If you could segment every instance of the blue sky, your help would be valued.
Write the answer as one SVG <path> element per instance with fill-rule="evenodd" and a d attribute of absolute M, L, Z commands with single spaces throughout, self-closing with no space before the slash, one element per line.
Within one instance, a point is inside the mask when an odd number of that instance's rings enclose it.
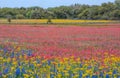
<path fill-rule="evenodd" d="M 44 8 L 53 7 L 64 5 L 69 5 L 77 3 L 84 4 L 95 5 L 99 5 L 104 2 L 113 2 L 116 0 L 0 0 L 0 7 L 28 7 L 35 6 L 39 6 Z"/>

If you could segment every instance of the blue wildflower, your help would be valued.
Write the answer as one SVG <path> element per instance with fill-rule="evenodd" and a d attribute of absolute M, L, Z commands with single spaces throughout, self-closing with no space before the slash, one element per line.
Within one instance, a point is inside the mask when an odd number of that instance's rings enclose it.
<path fill-rule="evenodd" d="M 0 71 L 0 76 L 1 78 L 2 74 Z"/>
<path fill-rule="evenodd" d="M 97 75 L 93 75 L 92 78 L 98 78 L 98 76 Z"/>
<path fill-rule="evenodd" d="M 88 65 L 88 69 L 91 69 L 93 67 L 89 66 Z"/>
<path fill-rule="evenodd" d="M 16 71 L 16 75 L 20 75 L 20 68 L 17 68 Z"/>
<path fill-rule="evenodd" d="M 120 76 L 116 77 L 119 78 L 120 78 Z"/>
<path fill-rule="evenodd" d="M 50 59 L 49 61 L 48 59 L 48 65 L 52 64 L 51 63 Z"/>
<path fill-rule="evenodd" d="M 83 66 L 81 63 L 80 65 L 81 69 Z"/>
<path fill-rule="evenodd" d="M 25 75 L 26 72 L 24 68 L 22 68 L 22 73 L 24 73 Z"/>
<path fill-rule="evenodd" d="M 6 68 L 3 73 L 6 74 L 9 72 L 9 68 Z"/>
<path fill-rule="evenodd" d="M 82 71 L 80 71 L 79 74 L 79 78 L 82 78 Z"/>
<path fill-rule="evenodd" d="M 18 57 L 21 55 L 18 53 L 15 55 Z"/>
<path fill-rule="evenodd" d="M 113 74 L 117 74 L 117 71 L 115 70 L 114 69 Z"/>
<path fill-rule="evenodd" d="M 110 77 L 107 73 L 106 78 L 110 78 Z"/>
<path fill-rule="evenodd" d="M 8 50 L 5 48 L 3 49 L 4 53 L 7 53 Z"/>
<path fill-rule="evenodd" d="M 32 50 L 28 50 L 28 54 L 26 55 L 31 56 L 32 54 Z"/>
<path fill-rule="evenodd" d="M 11 53 L 11 58 L 14 58 L 14 52 Z"/>
<path fill-rule="evenodd" d="M 103 72 L 102 73 L 101 71 L 99 76 L 103 78 L 104 77 Z"/>
<path fill-rule="evenodd" d="M 38 74 L 37 76 L 36 74 L 36 78 L 39 78 Z"/>

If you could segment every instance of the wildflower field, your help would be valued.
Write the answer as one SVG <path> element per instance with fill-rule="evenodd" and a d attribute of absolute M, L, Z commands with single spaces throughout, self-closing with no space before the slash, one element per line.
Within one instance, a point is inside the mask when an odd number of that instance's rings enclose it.
<path fill-rule="evenodd" d="M 19 25 L 0 25 L 0 78 L 120 78 L 120 24 L 112 24 L 110 25 L 98 27 L 86 26 L 88 27 L 80 26 L 54 26 L 56 25 L 50 26 L 41 26 Z"/>
<path fill-rule="evenodd" d="M 73 24 L 86 23 L 114 23 L 115 21 L 115 23 L 120 21 L 106 20 L 82 20 L 68 19 L 51 19 L 51 22 L 54 24 Z M 48 20 L 49 19 L 13 19 L 12 18 L 11 23 L 16 24 L 46 24 Z M 0 19 L 0 23 L 8 23 L 7 19 Z"/>

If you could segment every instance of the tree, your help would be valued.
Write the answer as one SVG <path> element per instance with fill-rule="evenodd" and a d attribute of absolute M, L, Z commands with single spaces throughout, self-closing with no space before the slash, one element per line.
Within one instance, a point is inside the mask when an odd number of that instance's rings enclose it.
<path fill-rule="evenodd" d="M 120 10 L 115 10 L 111 12 L 110 13 L 110 19 L 113 20 L 120 20 Z"/>
<path fill-rule="evenodd" d="M 41 19 L 42 17 L 39 11 L 33 11 L 32 15 L 31 13 L 31 18 L 34 19 Z"/>
<path fill-rule="evenodd" d="M 89 11 L 89 9 L 86 9 L 77 16 L 81 19 L 88 19 Z"/>
<path fill-rule="evenodd" d="M 20 14 L 18 14 L 17 16 L 16 14 L 16 19 L 24 19 L 25 18 L 24 15 Z"/>
<path fill-rule="evenodd" d="M 115 3 L 120 10 L 120 0 L 115 0 Z"/>
<path fill-rule="evenodd" d="M 37 7 L 31 7 L 30 10 L 31 8 L 30 17 L 33 19 L 41 19 L 45 17 L 44 14 L 45 16 L 44 9 L 43 8 Z"/>

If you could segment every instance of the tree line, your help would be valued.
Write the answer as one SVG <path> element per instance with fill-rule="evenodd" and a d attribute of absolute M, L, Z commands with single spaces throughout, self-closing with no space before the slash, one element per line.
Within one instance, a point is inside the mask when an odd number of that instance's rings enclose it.
<path fill-rule="evenodd" d="M 101 5 L 88 5 L 82 4 L 84 5 L 78 4 L 76 4 L 68 6 L 62 6 L 51 8 L 43 9 L 45 8 L 37 7 L 31 7 L 27 8 L 23 7 L 19 8 L 7 8 L 9 7 L 4 8 L 0 8 L 0 16 L 1 20 L 3 18 L 21 19 L 46 19 L 50 18 L 55 19 L 80 19 L 95 20 L 101 19 L 102 20 L 120 20 L 120 0 L 115 0 L 115 2 L 102 3 Z"/>

